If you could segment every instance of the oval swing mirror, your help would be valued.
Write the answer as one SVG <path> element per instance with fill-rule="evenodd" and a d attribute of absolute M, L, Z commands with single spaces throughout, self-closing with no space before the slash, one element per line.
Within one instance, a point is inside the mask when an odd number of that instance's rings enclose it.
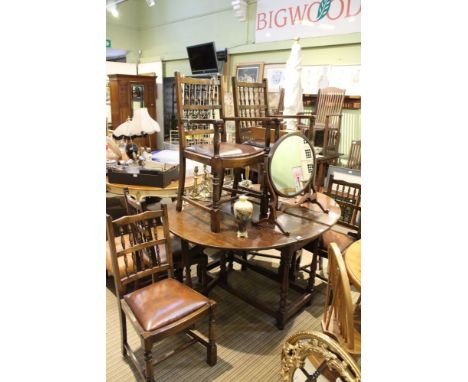
<path fill-rule="evenodd" d="M 313 146 L 309 140 L 300 132 L 295 132 L 281 137 L 274 145 L 269 155 L 268 174 L 270 182 L 275 192 L 279 195 L 285 197 L 293 197 L 304 193 L 314 179 L 316 159 Z"/>

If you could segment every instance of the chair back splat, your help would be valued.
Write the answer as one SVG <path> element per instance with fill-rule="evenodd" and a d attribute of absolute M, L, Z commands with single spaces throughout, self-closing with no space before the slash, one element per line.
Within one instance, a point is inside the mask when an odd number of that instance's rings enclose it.
<path fill-rule="evenodd" d="M 167 272 L 169 277 L 174 278 L 172 252 L 168 224 L 163 224 L 163 237 L 161 237 L 161 231 L 157 229 L 158 223 L 158 219 L 162 218 L 163 222 L 167 222 L 167 206 L 163 205 L 161 211 L 148 211 L 135 215 L 123 217 L 114 221 L 107 214 L 107 230 L 116 290 L 120 297 L 125 293 L 128 284 L 133 283 L 138 287 L 139 280 L 145 277 L 152 276 L 152 282 L 156 281 L 156 276 L 160 273 Z M 119 269 L 118 262 L 119 257 L 123 257 L 125 263 L 125 267 Z M 115 238 L 118 238 L 121 249 L 117 252 Z M 161 256 L 160 245 L 165 247 L 165 256 Z"/>
<path fill-rule="evenodd" d="M 322 321 L 322 328 L 325 333 L 330 335 L 337 339 L 340 344 L 345 347 L 346 350 L 352 354 L 360 354 L 360 336 L 358 332 L 354 327 L 353 311 L 350 284 L 343 258 L 339 249 L 336 243 L 331 243 L 328 248 L 328 281 L 326 295 L 324 314 Z"/>
<path fill-rule="evenodd" d="M 353 140 L 351 144 L 350 150 L 348 158 L 347 167 L 351 169 L 360 169 L 361 167 L 361 140 Z"/>
<path fill-rule="evenodd" d="M 361 185 L 356 183 L 352 183 L 342 180 L 335 179 L 332 173 L 329 177 L 327 191 L 326 189 L 326 194 L 336 200 L 336 201 L 340 206 L 342 213 L 338 223 L 339 224 L 355 230 L 360 231 L 361 194 Z"/>

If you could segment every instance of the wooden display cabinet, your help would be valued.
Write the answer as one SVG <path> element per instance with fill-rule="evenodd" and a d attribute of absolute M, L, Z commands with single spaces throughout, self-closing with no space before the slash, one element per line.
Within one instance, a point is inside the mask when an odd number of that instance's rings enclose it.
<path fill-rule="evenodd" d="M 117 74 L 108 75 L 109 80 L 112 128 L 113 130 L 128 119 L 133 117 L 133 110 L 137 108 L 146 107 L 150 116 L 156 120 L 156 76 Z M 135 143 L 140 146 L 149 146 L 153 149 L 157 149 L 157 134 L 153 134 L 145 138 L 138 138 L 134 139 Z"/>

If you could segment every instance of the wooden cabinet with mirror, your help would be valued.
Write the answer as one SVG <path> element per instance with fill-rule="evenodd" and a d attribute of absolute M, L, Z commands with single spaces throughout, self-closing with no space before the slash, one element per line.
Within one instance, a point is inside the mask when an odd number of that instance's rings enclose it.
<path fill-rule="evenodd" d="M 111 118 L 111 124 L 113 130 L 128 119 L 133 117 L 133 111 L 142 107 L 146 107 L 150 116 L 156 120 L 156 76 L 144 75 L 134 75 L 112 74 L 108 75 L 110 92 Z M 145 138 L 136 138 L 135 143 L 140 146 L 149 146 L 153 149 L 157 148 L 156 134 L 153 134 Z"/>

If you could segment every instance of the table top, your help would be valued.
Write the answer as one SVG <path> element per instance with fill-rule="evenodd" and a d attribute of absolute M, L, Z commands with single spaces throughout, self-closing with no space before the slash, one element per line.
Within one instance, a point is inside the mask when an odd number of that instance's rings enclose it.
<path fill-rule="evenodd" d="M 163 188 L 162 187 L 158 187 L 141 185 L 130 185 L 113 183 L 109 183 L 106 176 L 106 185 L 109 185 L 115 187 L 123 188 L 127 187 L 129 190 L 150 191 L 173 190 L 177 191 L 178 185 L 178 181 L 176 180 L 172 181 L 169 185 Z M 185 188 L 190 187 L 193 185 L 193 177 L 187 177 L 185 181 Z"/>
<path fill-rule="evenodd" d="M 361 240 L 359 240 L 350 245 L 345 253 L 344 258 L 345 265 L 347 270 L 350 281 L 360 292 L 361 290 Z"/>
<path fill-rule="evenodd" d="M 169 224 L 172 233 L 189 242 L 207 247 L 220 249 L 253 250 L 279 248 L 302 242 L 307 243 L 319 236 L 337 222 L 341 215 L 340 207 L 331 197 L 318 193 L 318 199 L 325 208 L 329 210 L 329 214 L 324 214 L 316 204 L 307 204 L 307 208 L 301 207 L 294 207 L 288 208 L 283 212 L 278 212 L 278 221 L 290 235 L 286 236 L 274 225 L 264 225 L 260 226 L 250 223 L 247 230 L 249 238 L 237 238 L 237 225 L 230 207 L 230 203 L 223 204 L 221 223 L 221 230 L 218 234 L 210 231 L 210 216 L 208 212 L 198 207 L 186 204 L 181 212 L 177 212 L 174 205 L 168 206 Z M 259 208 L 254 204 L 253 221 L 258 220 Z"/>

